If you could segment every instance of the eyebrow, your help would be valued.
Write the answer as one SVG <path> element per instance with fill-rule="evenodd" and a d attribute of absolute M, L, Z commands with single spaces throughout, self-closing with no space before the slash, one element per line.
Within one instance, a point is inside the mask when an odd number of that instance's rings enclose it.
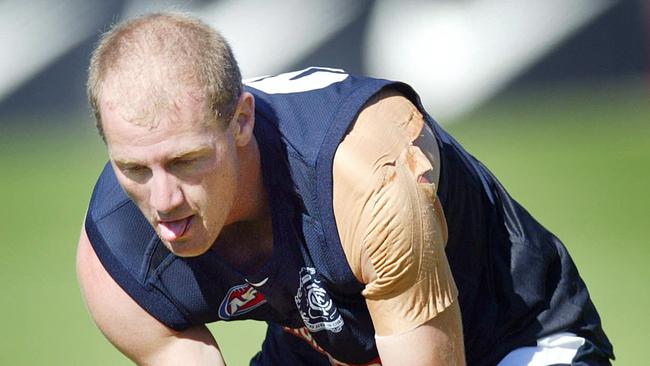
<path fill-rule="evenodd" d="M 212 148 L 208 146 L 199 146 L 188 150 L 182 151 L 177 152 L 171 155 L 167 161 L 171 161 L 183 158 L 193 157 L 194 155 L 198 155 L 207 152 L 211 152 Z M 118 157 L 113 159 L 116 165 L 125 166 L 145 165 L 142 161 L 130 159 L 123 159 Z"/>
<path fill-rule="evenodd" d="M 183 151 L 178 152 L 172 155 L 169 160 L 174 160 L 176 159 L 189 157 L 194 155 L 198 155 L 202 153 L 209 152 L 213 149 L 212 148 L 208 146 L 199 146 L 197 147 L 189 150 Z"/>

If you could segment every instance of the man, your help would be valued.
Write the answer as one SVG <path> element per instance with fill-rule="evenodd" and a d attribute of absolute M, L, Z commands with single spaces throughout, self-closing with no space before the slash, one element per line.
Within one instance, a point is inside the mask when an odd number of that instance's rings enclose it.
<path fill-rule="evenodd" d="M 77 259 L 79 281 L 91 315 L 108 340 L 136 363 L 159 365 L 223 365 L 220 348 L 204 324 L 218 320 L 258 319 L 268 322 L 268 332 L 260 353 L 250 363 L 254 365 L 495 365 L 608 364 L 613 353 L 585 287 L 563 245 L 528 215 L 477 160 L 471 157 L 424 112 L 414 91 L 405 84 L 348 75 L 340 70 L 316 68 L 254 80 L 242 87 L 239 70 L 227 44 L 214 30 L 188 15 L 152 14 L 120 24 L 106 34 L 92 55 L 88 84 L 89 98 L 110 158 L 94 190 L 80 238 Z"/>

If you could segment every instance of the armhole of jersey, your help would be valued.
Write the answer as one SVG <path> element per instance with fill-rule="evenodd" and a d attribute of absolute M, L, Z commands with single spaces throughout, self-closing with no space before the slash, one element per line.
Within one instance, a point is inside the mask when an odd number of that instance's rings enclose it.
<path fill-rule="evenodd" d="M 100 231 L 90 211 L 86 213 L 85 228 L 90 242 L 97 256 L 104 267 L 109 274 L 124 291 L 146 311 L 152 316 L 165 325 L 177 331 L 185 330 L 191 325 L 186 317 L 173 302 L 158 289 L 153 286 L 143 284 L 135 278 L 113 254 Z"/>

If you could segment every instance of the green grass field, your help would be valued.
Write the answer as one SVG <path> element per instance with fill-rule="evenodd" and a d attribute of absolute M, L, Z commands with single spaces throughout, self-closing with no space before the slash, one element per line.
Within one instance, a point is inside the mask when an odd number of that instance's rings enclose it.
<path fill-rule="evenodd" d="M 492 170 L 516 199 L 566 243 L 587 283 L 618 357 L 617 365 L 643 365 L 647 358 L 642 352 L 650 326 L 650 291 L 647 283 L 650 278 L 649 214 L 650 200 L 650 107 L 646 84 L 634 83 L 615 86 L 610 84 L 565 88 L 549 87 L 500 98 L 447 128 L 452 134 Z M 95 328 L 86 312 L 77 288 L 74 269 L 75 247 L 81 222 L 92 185 L 105 160 L 104 151 L 89 122 L 74 124 L 50 117 L 42 123 L 50 128 L 9 128 L 0 121 L 0 233 L 3 241 L 0 256 L 0 307 L 4 330 L 0 338 L 0 365 L 129 365 L 128 360 L 115 351 Z M 248 322 L 213 325 L 213 330 L 230 365 L 244 365 L 259 347 L 264 331 L 262 324 Z"/>

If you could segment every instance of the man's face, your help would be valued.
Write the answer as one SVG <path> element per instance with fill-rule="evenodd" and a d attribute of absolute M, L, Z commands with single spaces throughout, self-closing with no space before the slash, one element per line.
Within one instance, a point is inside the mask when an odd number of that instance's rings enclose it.
<path fill-rule="evenodd" d="M 213 244 L 224 225 L 229 223 L 229 218 L 236 193 L 238 168 L 237 152 L 231 128 L 224 129 L 216 125 L 215 120 L 211 123 L 206 122 L 202 101 L 182 92 L 173 107 L 164 109 L 169 111 L 157 113 L 155 127 L 132 123 L 117 103 L 100 101 L 100 108 L 105 136 L 112 165 L 119 183 L 143 213 L 165 245 L 178 256 L 193 256 L 202 254 Z"/>

